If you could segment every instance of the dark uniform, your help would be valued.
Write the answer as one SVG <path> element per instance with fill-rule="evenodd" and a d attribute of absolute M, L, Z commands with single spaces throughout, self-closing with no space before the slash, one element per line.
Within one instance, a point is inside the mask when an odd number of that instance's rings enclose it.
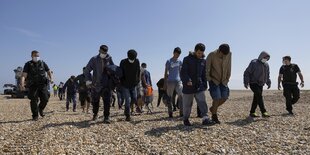
<path fill-rule="evenodd" d="M 76 76 L 76 80 L 78 83 L 79 99 L 81 103 L 82 108 L 83 107 L 85 106 L 86 102 L 90 103 L 91 101 L 91 92 L 89 88 L 87 88 L 86 83 L 86 78 L 84 74 L 83 74 Z"/>
<path fill-rule="evenodd" d="M 292 105 L 296 103 L 299 100 L 300 96 L 300 91 L 298 87 L 297 77 L 297 73 L 301 72 L 299 67 L 295 64 L 292 64 L 288 65 L 283 65 L 280 69 L 280 74 L 284 75 L 283 76 L 283 80 L 282 83 L 284 92 L 283 93 L 286 99 L 286 107 L 287 111 L 292 112 L 293 108 Z"/>
<path fill-rule="evenodd" d="M 49 99 L 49 94 L 47 84 L 48 86 L 48 79 L 46 75 L 46 73 L 50 70 L 46 63 L 42 61 L 35 62 L 31 61 L 29 61 L 25 64 L 23 72 L 27 73 L 26 86 L 27 87 L 29 88 L 28 97 L 31 101 L 30 102 L 31 107 L 32 115 L 33 118 L 37 118 L 39 113 L 43 118 L 43 111 L 47 104 Z M 40 102 L 38 106 L 38 104 L 40 98 Z"/>

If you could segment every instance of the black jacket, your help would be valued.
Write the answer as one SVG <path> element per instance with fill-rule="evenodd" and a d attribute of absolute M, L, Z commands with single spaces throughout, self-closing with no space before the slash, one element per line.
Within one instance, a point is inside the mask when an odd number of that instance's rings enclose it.
<path fill-rule="evenodd" d="M 123 59 L 120 63 L 120 68 L 122 69 L 123 73 L 123 77 L 121 79 L 121 85 L 126 88 L 132 88 L 137 86 L 140 81 L 140 63 L 138 59 L 135 60 L 134 63 L 130 63 L 128 59 Z"/>

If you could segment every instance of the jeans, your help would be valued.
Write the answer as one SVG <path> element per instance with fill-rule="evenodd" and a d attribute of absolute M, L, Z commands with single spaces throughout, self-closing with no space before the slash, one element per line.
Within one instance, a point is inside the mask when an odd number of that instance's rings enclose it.
<path fill-rule="evenodd" d="M 264 104 L 262 93 L 263 93 L 263 86 L 259 86 L 258 84 L 250 84 L 250 87 L 254 94 L 253 100 L 250 113 L 255 113 L 257 106 L 259 106 L 261 113 L 265 113 L 266 111 Z"/>
<path fill-rule="evenodd" d="M 200 111 L 201 117 L 206 117 L 207 115 L 208 110 L 206 99 L 205 91 L 203 91 L 193 94 L 183 94 L 183 114 L 184 114 L 183 118 L 184 120 L 188 120 L 190 117 L 191 112 L 192 108 L 193 101 L 194 97 L 196 101 Z"/>
<path fill-rule="evenodd" d="M 167 94 L 169 98 L 168 99 L 168 113 L 171 114 L 173 113 L 172 103 L 172 99 L 174 91 L 176 91 L 178 95 L 179 105 L 178 103 L 179 107 L 181 116 L 183 113 L 183 107 L 182 100 L 183 94 L 182 92 L 183 86 L 181 81 L 168 81 L 167 84 Z"/>
<path fill-rule="evenodd" d="M 76 93 L 74 94 L 67 94 L 66 107 L 67 112 L 69 109 L 69 104 L 72 100 L 73 104 L 73 111 L 77 110 L 76 109 L 76 98 L 77 94 Z"/>
<path fill-rule="evenodd" d="M 123 87 L 122 90 L 123 95 L 125 100 L 125 109 L 124 113 L 126 117 L 130 117 L 130 108 L 131 104 L 137 104 L 137 91 L 136 87 L 131 88 L 127 88 Z"/>

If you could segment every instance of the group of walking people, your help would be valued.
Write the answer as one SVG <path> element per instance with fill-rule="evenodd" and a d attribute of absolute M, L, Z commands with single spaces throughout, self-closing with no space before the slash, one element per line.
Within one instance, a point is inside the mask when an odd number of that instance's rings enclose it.
<path fill-rule="evenodd" d="M 183 124 L 186 126 L 191 126 L 190 117 L 194 98 L 197 104 L 197 114 L 202 120 L 202 124 L 207 126 L 221 123 L 218 113 L 218 109 L 227 101 L 230 95 L 230 90 L 228 86 L 231 74 L 232 53 L 228 44 L 221 44 L 218 49 L 205 55 L 206 46 L 199 42 L 190 53 L 182 60 L 179 58 L 182 52 L 180 47 L 176 47 L 172 52 L 173 56 L 166 61 L 165 67 L 164 78 L 160 79 L 157 84 L 159 93 L 158 107 L 162 97 L 166 105 L 169 119 L 173 117 L 178 108 L 179 116 L 183 118 Z M 103 99 L 103 122 L 107 124 L 111 123 L 110 118 L 110 110 L 112 99 L 116 100 L 115 94 L 117 94 L 119 108 L 122 108 L 124 102 L 124 109 L 125 121 L 130 121 L 135 104 L 137 112 L 142 112 L 143 107 L 142 101 L 146 106 L 149 113 L 153 112 L 149 106 L 153 100 L 153 89 L 151 75 L 147 68 L 147 63 L 140 64 L 137 53 L 134 49 L 130 49 L 127 53 L 127 57 L 122 60 L 119 65 L 115 65 L 107 45 L 101 45 L 99 48 L 99 54 L 91 58 L 81 74 L 76 77 L 72 75 L 62 87 L 62 92 L 67 91 L 66 111 L 69 111 L 69 103 L 73 101 L 73 111 L 76 111 L 76 96 L 78 92 L 83 110 L 88 111 L 91 102 L 92 106 L 93 120 L 97 120 L 98 116 L 100 99 Z M 48 83 L 53 83 L 53 77 L 49 68 L 45 62 L 40 60 L 39 51 L 32 51 L 31 55 L 32 59 L 25 64 L 22 78 L 21 79 L 21 88 L 24 89 L 26 85 L 29 89 L 28 97 L 31 101 L 31 108 L 33 120 L 38 120 L 39 115 L 44 117 L 44 109 L 49 99 L 47 87 Z M 271 87 L 270 72 L 268 63 L 270 56 L 267 52 L 262 51 L 257 59 L 252 60 L 244 72 L 244 88 L 253 90 L 253 97 L 252 106 L 249 115 L 251 117 L 260 117 L 255 111 L 258 105 L 263 117 L 270 117 L 264 105 L 263 94 L 263 88 L 266 84 L 268 89 Z M 293 105 L 297 102 L 300 97 L 300 92 L 297 80 L 297 74 L 301 81 L 300 86 L 304 87 L 304 80 L 300 69 L 297 64 L 292 64 L 290 56 L 284 56 L 282 65 L 279 72 L 278 85 L 279 91 L 283 86 L 286 103 L 286 109 L 290 115 L 293 115 Z M 206 100 L 206 94 L 207 88 L 212 98 L 212 105 L 209 109 Z M 211 112 L 211 117 L 207 116 L 209 111 Z"/>

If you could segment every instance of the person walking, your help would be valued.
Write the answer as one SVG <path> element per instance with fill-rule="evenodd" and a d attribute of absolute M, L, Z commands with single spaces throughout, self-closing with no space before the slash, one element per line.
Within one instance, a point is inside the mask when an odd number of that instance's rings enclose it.
<path fill-rule="evenodd" d="M 262 117 L 270 117 L 270 115 L 268 114 L 264 104 L 263 95 L 263 86 L 266 85 L 269 87 L 266 89 L 270 89 L 271 85 L 270 75 L 270 71 L 268 61 L 270 60 L 270 56 L 267 52 L 263 51 L 264 52 L 261 52 L 258 58 L 251 61 L 249 65 L 244 72 L 244 87 L 248 90 L 249 86 L 253 93 L 253 99 L 251 108 L 250 113 L 250 117 L 259 117 L 255 111 L 258 105 L 262 114 Z"/>
<path fill-rule="evenodd" d="M 283 57 L 283 64 L 280 69 L 279 73 L 278 82 L 278 87 L 279 91 L 281 88 L 281 84 L 282 82 L 283 90 L 283 94 L 286 100 L 286 109 L 290 115 L 294 115 L 293 110 L 293 105 L 297 103 L 300 97 L 300 89 L 298 88 L 297 75 L 299 76 L 301 82 L 300 85 L 303 89 L 304 85 L 304 79 L 300 69 L 298 65 L 293 63 L 291 63 L 291 58 L 290 56 L 287 56 Z"/>
<path fill-rule="evenodd" d="M 28 97 L 30 99 L 30 103 L 32 115 L 32 119 L 36 121 L 38 120 L 38 116 L 44 117 L 44 110 L 49 100 L 49 94 L 47 86 L 49 82 L 53 83 L 52 73 L 51 72 L 48 66 L 44 61 L 40 60 L 40 53 L 35 50 L 31 52 L 31 56 L 32 60 L 29 61 L 24 65 L 23 72 L 20 83 L 21 90 L 24 91 L 25 89 L 25 80 L 26 78 L 27 87 L 29 88 Z"/>

